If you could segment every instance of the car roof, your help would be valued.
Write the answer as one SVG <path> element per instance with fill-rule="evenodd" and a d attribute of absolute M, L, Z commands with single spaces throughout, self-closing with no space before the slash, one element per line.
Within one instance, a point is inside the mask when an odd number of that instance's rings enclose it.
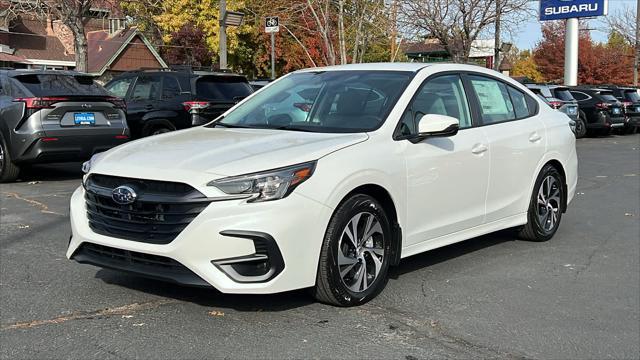
<path fill-rule="evenodd" d="M 42 70 L 20 69 L 14 69 L 12 70 L 0 70 L 0 73 L 5 73 L 7 76 L 12 77 L 23 75 L 59 75 L 76 76 L 80 75 L 81 76 L 89 76 L 93 77 L 93 75 L 86 73 L 76 71 L 68 70 Z"/>
<path fill-rule="evenodd" d="M 426 67 L 434 65 L 433 64 L 421 63 L 408 63 L 397 62 L 393 63 L 373 63 L 351 64 L 320 67 L 302 69 L 296 72 L 308 72 L 331 71 L 356 71 L 360 70 L 375 71 L 405 71 L 416 72 Z"/>

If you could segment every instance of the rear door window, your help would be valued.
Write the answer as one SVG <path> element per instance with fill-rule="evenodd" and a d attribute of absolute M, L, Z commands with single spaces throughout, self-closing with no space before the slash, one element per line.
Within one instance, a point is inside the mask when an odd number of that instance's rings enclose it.
<path fill-rule="evenodd" d="M 110 83 L 105 88 L 114 95 L 121 98 L 125 98 L 131 85 L 133 81 L 134 77 L 130 77 L 122 79 L 116 80 Z"/>
<path fill-rule="evenodd" d="M 92 77 L 84 75 L 48 74 L 27 74 L 14 77 L 18 81 L 30 91 L 33 95 L 38 97 L 45 96 L 63 96 L 76 95 L 99 96 L 109 95 L 108 91 L 94 81 Z"/>
<path fill-rule="evenodd" d="M 243 77 L 215 76 L 202 76 L 196 82 L 196 95 L 197 99 L 210 100 L 235 101 L 240 100 L 250 95 L 253 91 L 252 89 Z"/>
<path fill-rule="evenodd" d="M 600 93 L 600 97 L 604 100 L 610 102 L 615 102 L 619 100 L 611 93 Z"/>
<path fill-rule="evenodd" d="M 471 75 L 469 79 L 478 99 L 481 113 L 484 124 L 492 124 L 516 119 L 514 108 L 506 85 L 498 81 L 485 77 Z"/>
<path fill-rule="evenodd" d="M 131 96 L 131 101 L 148 101 L 157 100 L 159 96 L 160 92 L 161 84 L 161 77 L 140 76 L 136 82 Z"/>
<path fill-rule="evenodd" d="M 590 96 L 582 92 L 581 92 L 573 91 L 575 92 L 571 92 L 572 96 L 578 101 L 582 101 L 586 100 L 590 98 Z"/>
<path fill-rule="evenodd" d="M 640 94 L 638 94 L 638 92 L 634 90 L 629 90 L 624 92 L 626 101 L 636 102 L 640 102 Z"/>
<path fill-rule="evenodd" d="M 517 119 L 528 117 L 530 113 L 525 95 L 521 92 L 512 87 L 508 87 L 509 94 L 511 98 L 515 112 Z"/>

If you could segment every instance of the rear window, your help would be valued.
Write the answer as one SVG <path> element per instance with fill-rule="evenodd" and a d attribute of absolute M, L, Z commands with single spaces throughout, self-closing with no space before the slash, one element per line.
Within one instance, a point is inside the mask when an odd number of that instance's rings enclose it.
<path fill-rule="evenodd" d="M 599 94 L 602 99 L 606 101 L 618 101 L 618 99 L 614 97 L 612 93 L 601 93 Z"/>
<path fill-rule="evenodd" d="M 196 94 L 197 98 L 205 100 L 225 100 L 232 101 L 239 100 L 251 94 L 253 90 L 243 77 L 206 76 L 198 79 L 196 83 Z"/>
<path fill-rule="evenodd" d="M 566 101 L 573 101 L 575 100 L 568 89 L 555 89 L 554 91 L 555 97 L 561 100 Z"/>
<path fill-rule="evenodd" d="M 640 102 L 640 94 L 638 94 L 638 92 L 634 90 L 627 90 L 629 91 L 625 91 L 625 99 L 632 102 Z"/>
<path fill-rule="evenodd" d="M 110 95 L 105 89 L 94 81 L 92 77 L 83 75 L 44 74 L 30 74 L 28 75 L 21 75 L 14 77 L 23 85 L 35 96 L 82 95 L 97 96 Z"/>

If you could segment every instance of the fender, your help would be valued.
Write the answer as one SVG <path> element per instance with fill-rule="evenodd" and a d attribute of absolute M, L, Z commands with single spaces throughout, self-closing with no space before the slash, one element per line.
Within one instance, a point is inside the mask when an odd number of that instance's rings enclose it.
<path fill-rule="evenodd" d="M 538 163 L 533 174 L 531 182 L 528 188 L 530 194 L 533 192 L 535 184 L 539 174 L 542 169 L 547 163 L 551 161 L 555 161 L 559 163 L 562 167 L 562 172 L 566 174 L 566 164 L 565 160 L 561 158 L 561 154 L 557 151 L 550 151 L 545 154 Z M 565 194 L 567 190 L 567 180 L 565 175 L 565 183 L 563 183 Z M 563 210 L 567 211 L 566 210 L 566 204 L 563 204 Z M 530 204 L 527 204 L 527 208 L 522 212 L 526 212 Z M 567 200 L 565 195 L 565 201 Z"/>

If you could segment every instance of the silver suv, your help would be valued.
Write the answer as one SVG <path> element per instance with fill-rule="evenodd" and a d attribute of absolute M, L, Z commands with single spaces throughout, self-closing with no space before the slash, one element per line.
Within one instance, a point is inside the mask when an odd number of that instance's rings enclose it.
<path fill-rule="evenodd" d="M 80 161 L 88 159 L 95 153 L 106 150 L 129 140 L 129 131 L 124 110 L 125 106 L 123 99 L 112 96 L 89 75 L 76 72 L 62 71 L 0 70 L 0 182 L 14 181 L 19 175 L 20 167 L 30 164 L 56 162 Z"/>
<path fill-rule="evenodd" d="M 570 92 L 568 87 L 557 85 L 535 84 L 523 84 L 528 88 L 544 100 L 548 105 L 557 110 L 566 114 L 569 118 L 575 122 L 575 127 L 573 127 L 576 138 L 580 138 L 586 136 L 586 126 L 584 120 L 579 117 L 579 107 L 577 101 Z"/>

